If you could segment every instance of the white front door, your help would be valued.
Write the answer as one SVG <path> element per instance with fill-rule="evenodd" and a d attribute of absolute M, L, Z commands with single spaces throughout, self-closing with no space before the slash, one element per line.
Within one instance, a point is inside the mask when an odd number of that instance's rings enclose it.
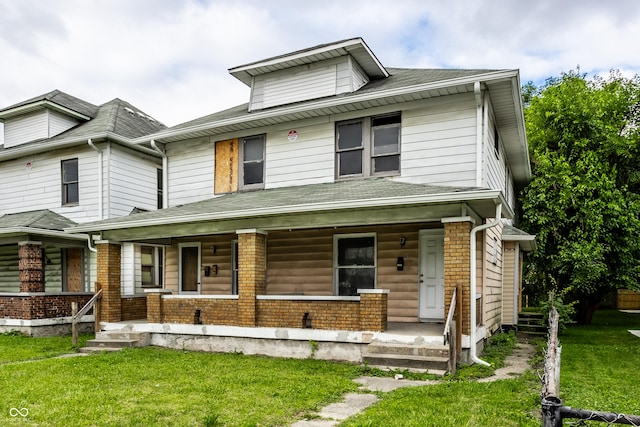
<path fill-rule="evenodd" d="M 420 232 L 420 243 L 419 284 L 419 317 L 421 321 L 440 321 L 444 320 L 444 232 L 441 228 L 437 230 L 424 230 Z"/>

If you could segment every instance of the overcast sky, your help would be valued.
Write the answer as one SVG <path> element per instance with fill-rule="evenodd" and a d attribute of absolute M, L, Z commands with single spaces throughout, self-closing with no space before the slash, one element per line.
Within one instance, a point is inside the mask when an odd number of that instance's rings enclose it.
<path fill-rule="evenodd" d="M 618 68 L 629 76 L 640 73 L 640 0 L 543 0 L 353 0 L 0 0 L 0 108 L 58 89 L 98 105 L 116 98 L 124 99 L 148 114 L 170 126 L 248 101 L 249 89 L 227 73 L 229 68 L 315 45 L 355 37 L 362 37 L 383 64 L 392 67 L 520 69 L 522 84 L 530 80 L 541 84 L 547 78 L 578 67 L 591 75 Z"/>

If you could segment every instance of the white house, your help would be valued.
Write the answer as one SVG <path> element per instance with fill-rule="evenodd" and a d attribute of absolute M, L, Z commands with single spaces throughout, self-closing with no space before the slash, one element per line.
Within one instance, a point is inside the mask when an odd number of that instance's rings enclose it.
<path fill-rule="evenodd" d="M 84 302 L 92 293 L 96 275 L 96 257 L 85 234 L 64 233 L 63 229 L 81 223 L 126 216 L 135 210 L 154 210 L 162 206 L 162 155 L 150 147 L 132 143 L 132 139 L 162 130 L 165 126 L 119 98 L 98 106 L 56 90 L 0 110 L 0 122 L 4 122 L 4 143 L 0 148 L 0 328 L 24 327 L 64 323 L 69 314 L 69 304 L 72 299 Z M 141 247 L 130 244 L 123 248 L 123 265 L 127 267 L 125 277 L 131 277 L 125 284 L 126 293 L 133 294 L 136 286 L 141 289 L 141 280 L 136 281 L 135 272 L 141 278 L 141 267 L 134 268 L 136 253 L 140 259 Z M 36 296 L 38 304 L 26 304 Z"/>

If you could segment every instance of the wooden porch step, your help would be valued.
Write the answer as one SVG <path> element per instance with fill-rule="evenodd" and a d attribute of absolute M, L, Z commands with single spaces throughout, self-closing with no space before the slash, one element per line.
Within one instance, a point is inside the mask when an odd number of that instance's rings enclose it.
<path fill-rule="evenodd" d="M 521 336 L 540 337 L 547 335 L 547 324 L 542 313 L 530 312 L 522 312 L 518 314 L 517 334 Z"/>

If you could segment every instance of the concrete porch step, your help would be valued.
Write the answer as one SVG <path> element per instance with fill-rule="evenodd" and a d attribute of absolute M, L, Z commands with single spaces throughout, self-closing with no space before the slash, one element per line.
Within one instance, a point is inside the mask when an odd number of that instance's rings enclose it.
<path fill-rule="evenodd" d="M 80 352 L 88 353 L 106 351 L 117 351 L 124 348 L 143 347 L 150 345 L 150 334 L 143 332 L 102 331 L 96 333 L 96 338 L 86 342 L 86 347 L 80 349 Z"/>
<path fill-rule="evenodd" d="M 401 344 L 375 341 L 366 347 L 363 353 L 363 362 L 371 366 L 390 368 L 399 368 L 403 369 L 407 368 L 428 371 L 446 371 L 448 367 L 449 355 L 449 351 L 448 346 L 431 344 L 430 345 Z"/>

